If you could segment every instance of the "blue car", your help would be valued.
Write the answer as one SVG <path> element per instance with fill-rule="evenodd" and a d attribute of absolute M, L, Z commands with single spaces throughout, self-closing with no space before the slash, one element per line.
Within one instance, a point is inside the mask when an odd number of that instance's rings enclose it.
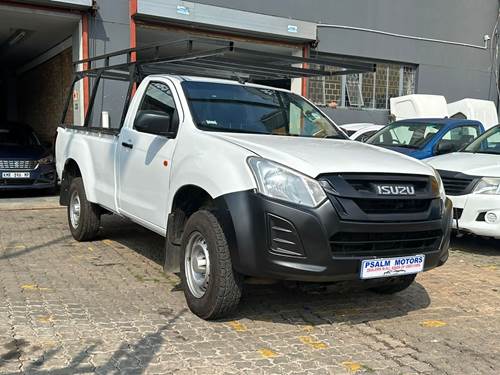
<path fill-rule="evenodd" d="M 446 119 L 437 119 L 430 118 L 426 119 L 408 119 L 394 122 L 379 131 L 370 138 L 366 143 L 375 145 L 399 152 L 417 159 L 424 159 L 443 154 L 454 152 L 459 150 L 470 143 L 485 131 L 481 122 L 470 120 L 444 118 Z"/>
<path fill-rule="evenodd" d="M 49 149 L 43 146 L 33 131 L 29 126 L 22 124 L 8 122 L 10 123 L 0 123 L 0 190 L 37 189 L 55 189 L 57 182 L 57 175 L 53 156 Z"/>

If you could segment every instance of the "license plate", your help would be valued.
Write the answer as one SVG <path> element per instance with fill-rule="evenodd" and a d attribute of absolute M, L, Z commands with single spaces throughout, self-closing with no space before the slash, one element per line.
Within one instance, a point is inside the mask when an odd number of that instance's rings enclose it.
<path fill-rule="evenodd" d="M 30 173 L 28 172 L 2 172 L 2 178 L 7 178 L 5 179 L 13 178 L 17 179 L 18 178 L 25 178 L 29 179 L 30 177 Z"/>
<path fill-rule="evenodd" d="M 386 258 L 363 260 L 361 264 L 360 278 L 365 279 L 378 278 L 407 275 L 422 272 L 425 264 L 425 255 L 413 255 L 415 256 L 410 256 L 390 258 Z"/>

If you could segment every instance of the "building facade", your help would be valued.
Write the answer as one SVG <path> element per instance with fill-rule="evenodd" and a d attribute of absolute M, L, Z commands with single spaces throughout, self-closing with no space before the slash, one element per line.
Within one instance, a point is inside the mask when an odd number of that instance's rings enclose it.
<path fill-rule="evenodd" d="M 376 67 L 374 72 L 311 79 L 291 82 L 289 87 L 304 94 L 320 106 L 338 123 L 357 122 L 388 123 L 390 97 L 414 93 L 445 95 L 449 102 L 468 97 L 497 101 L 496 24 L 499 12 L 498 0 L 417 0 L 317 0 L 312 2 L 292 0 L 197 0 L 192 2 L 175 0 L 48 0 L 17 1 L 0 1 L 0 56 L 3 118 L 28 122 L 50 139 L 51 133 L 58 124 L 72 78 L 70 61 L 155 42 L 184 39 L 194 36 L 229 39 L 248 48 L 283 54 L 306 55 L 312 54 L 339 57 L 355 61 L 372 62 Z M 113 111 L 121 99 L 117 93 L 123 90 L 110 84 L 98 88 L 99 104 L 93 111 Z M 72 96 L 71 114 L 76 118 L 84 116 L 91 87 L 82 83 L 76 86 Z M 117 114 L 110 113 L 114 126 L 119 126 Z"/>

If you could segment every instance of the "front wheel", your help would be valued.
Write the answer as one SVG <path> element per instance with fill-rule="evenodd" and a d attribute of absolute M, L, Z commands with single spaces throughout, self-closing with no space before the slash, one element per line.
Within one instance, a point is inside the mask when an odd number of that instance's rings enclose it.
<path fill-rule="evenodd" d="M 406 289 L 411 286 L 414 281 L 416 277 L 416 273 L 411 275 L 407 275 L 396 277 L 387 281 L 388 282 L 375 287 L 369 289 L 375 293 L 384 294 L 394 294 L 402 291 Z"/>
<path fill-rule="evenodd" d="M 68 221 L 71 233 L 75 240 L 80 241 L 88 241 L 92 240 L 96 237 L 99 230 L 100 222 L 100 211 L 99 206 L 87 200 L 82 177 L 76 177 L 71 182 L 69 190 L 69 196 L 70 198 L 67 211 L 68 217 Z"/>
<path fill-rule="evenodd" d="M 222 317 L 232 312 L 237 306 L 241 297 L 242 289 L 242 278 L 233 269 L 227 239 L 222 227 L 214 214 L 206 209 L 193 213 L 186 223 L 182 238 L 181 277 L 187 303 L 192 312 L 203 319 L 209 320 Z"/>

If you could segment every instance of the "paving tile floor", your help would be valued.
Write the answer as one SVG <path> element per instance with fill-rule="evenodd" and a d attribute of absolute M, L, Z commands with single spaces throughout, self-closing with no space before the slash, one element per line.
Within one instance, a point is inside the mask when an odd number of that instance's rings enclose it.
<path fill-rule="evenodd" d="M 404 292 L 391 296 L 381 296 L 366 291 L 312 290 L 280 285 L 248 285 L 237 314 L 223 321 L 207 322 L 199 319 L 187 309 L 177 276 L 162 273 L 163 241 L 161 237 L 118 217 L 105 216 L 99 240 L 81 244 L 72 239 L 67 227 L 66 210 L 48 206 L 38 210 L 22 209 L 18 206 L 2 206 L 0 201 L 0 374 L 253 374 L 500 374 L 500 241 L 467 237 L 454 240 L 450 258 L 445 266 L 418 276 L 416 283 Z"/>

